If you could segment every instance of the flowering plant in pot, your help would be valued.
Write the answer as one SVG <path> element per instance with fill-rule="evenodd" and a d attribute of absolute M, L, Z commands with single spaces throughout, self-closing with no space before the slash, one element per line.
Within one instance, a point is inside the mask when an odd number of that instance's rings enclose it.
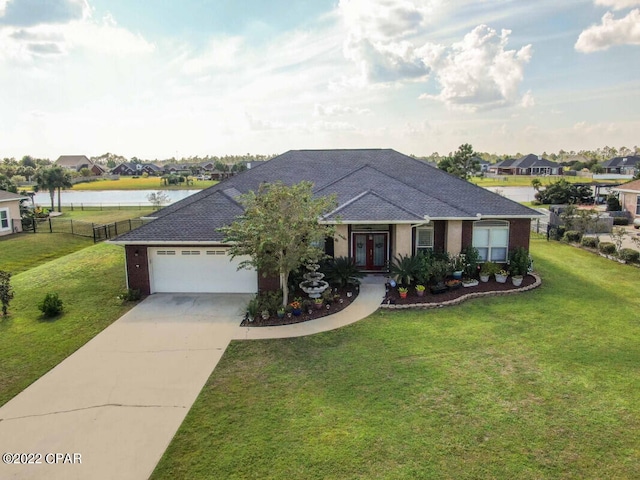
<path fill-rule="evenodd" d="M 509 272 L 503 269 L 501 269 L 495 274 L 496 282 L 501 283 L 506 283 L 507 278 L 509 274 Z"/>
<path fill-rule="evenodd" d="M 494 275 L 500 271 L 498 265 L 491 261 L 487 261 L 482 264 L 480 271 L 480 280 L 487 283 L 491 275 Z"/>
<path fill-rule="evenodd" d="M 399 287 L 398 290 L 399 294 L 401 298 L 406 298 L 408 293 L 408 289 L 405 287 Z"/>

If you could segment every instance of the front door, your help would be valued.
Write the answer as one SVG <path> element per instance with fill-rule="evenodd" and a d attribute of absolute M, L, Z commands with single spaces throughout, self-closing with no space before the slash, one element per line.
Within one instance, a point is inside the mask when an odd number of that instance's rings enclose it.
<path fill-rule="evenodd" d="M 382 233 L 364 232 L 362 233 L 353 233 L 352 240 L 353 238 L 352 250 L 356 265 L 360 268 L 367 271 L 378 271 L 386 269 L 388 260 L 388 233 Z"/>

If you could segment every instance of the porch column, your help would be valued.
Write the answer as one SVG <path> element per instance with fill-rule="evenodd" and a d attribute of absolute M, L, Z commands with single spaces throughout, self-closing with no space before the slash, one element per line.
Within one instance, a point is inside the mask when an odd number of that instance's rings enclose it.
<path fill-rule="evenodd" d="M 405 224 L 396 224 L 394 227 L 394 238 L 393 242 L 394 250 L 391 254 L 390 263 L 394 257 L 402 255 L 412 256 L 412 230 L 411 225 Z"/>
<path fill-rule="evenodd" d="M 334 236 L 334 257 L 347 257 L 349 253 L 348 225 L 344 224 L 340 224 L 336 226 L 336 232 Z"/>
<path fill-rule="evenodd" d="M 460 220 L 450 220 L 447 222 L 446 237 L 445 241 L 446 243 L 446 251 L 451 255 L 459 254 L 462 249 L 463 226 L 463 222 Z"/>

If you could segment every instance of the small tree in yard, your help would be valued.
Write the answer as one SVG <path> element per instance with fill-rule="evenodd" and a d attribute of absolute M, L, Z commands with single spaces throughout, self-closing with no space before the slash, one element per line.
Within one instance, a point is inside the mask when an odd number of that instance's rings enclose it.
<path fill-rule="evenodd" d="M 157 191 L 149 194 L 147 196 L 148 201 L 152 204 L 154 208 L 160 208 L 170 200 L 167 194 L 161 191 Z"/>
<path fill-rule="evenodd" d="M 337 204 L 334 197 L 313 197 L 312 182 L 302 182 L 288 187 L 280 182 L 261 185 L 257 193 L 252 191 L 238 198 L 245 209 L 245 213 L 230 225 L 220 229 L 225 235 L 225 241 L 232 244 L 230 251 L 232 257 L 248 255 L 252 259 L 241 262 L 240 268 L 254 267 L 265 274 L 278 274 L 283 294 L 283 307 L 288 303 L 288 282 L 289 274 L 305 263 L 316 262 L 325 254 L 318 245 L 322 245 L 325 238 L 334 234 L 335 230 L 334 226 L 318 223 L 321 217 L 335 208 Z"/>
<path fill-rule="evenodd" d="M 6 271 L 0 270 L 0 301 L 2 304 L 2 312 L 3 316 L 7 316 L 8 308 L 10 302 L 13 298 L 14 294 L 13 290 L 10 284 L 10 280 L 12 275 L 11 273 Z"/>

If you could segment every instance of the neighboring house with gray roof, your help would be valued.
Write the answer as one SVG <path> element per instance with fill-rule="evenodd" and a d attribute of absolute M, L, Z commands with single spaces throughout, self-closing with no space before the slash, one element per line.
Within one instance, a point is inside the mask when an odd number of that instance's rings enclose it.
<path fill-rule="evenodd" d="M 230 260 L 220 227 L 231 224 L 243 211 L 237 196 L 257 189 L 262 182 L 281 182 L 290 185 L 306 180 L 314 183 L 314 193 L 319 196 L 336 195 L 338 206 L 319 221 L 336 224 L 336 236 L 326 240 L 325 249 L 328 255 L 351 257 L 365 272 L 386 273 L 392 260 L 399 255 L 412 255 L 422 250 L 446 251 L 455 254 L 471 244 L 478 249 L 483 258 L 499 262 L 506 262 L 509 250 L 519 246 L 529 248 L 530 222 L 541 214 L 526 207 L 391 149 L 367 149 L 363 150 L 298 150 L 285 153 L 156 212 L 153 221 L 112 241 L 125 246 L 128 286 L 146 294 L 159 292 L 254 292 L 267 286 L 263 276 L 252 270 L 236 270 L 240 259 Z"/>
<path fill-rule="evenodd" d="M 20 210 L 20 201 L 27 199 L 29 198 L 15 193 L 8 192 L 4 190 L 0 190 L 0 236 L 8 235 L 14 233 L 22 232 L 22 226 Z"/>
<path fill-rule="evenodd" d="M 621 174 L 626 175 L 634 175 L 640 168 L 640 156 L 630 155 L 631 156 L 615 157 L 610 159 L 602 163 L 605 173 Z"/>
<path fill-rule="evenodd" d="M 623 210 L 629 213 L 635 226 L 640 226 L 640 180 L 635 180 L 614 188 L 611 190 L 618 192 L 620 197 L 619 200 Z"/>
<path fill-rule="evenodd" d="M 557 163 L 534 154 L 530 154 L 517 159 L 507 159 L 497 163 L 489 167 L 489 171 L 496 174 L 501 175 L 562 175 L 562 167 Z"/>
<path fill-rule="evenodd" d="M 103 167 L 97 164 L 84 155 L 63 155 L 58 158 L 55 163 L 56 166 L 60 166 L 66 169 L 78 172 L 84 168 L 90 169 L 93 175 L 101 175 L 106 171 Z"/>

